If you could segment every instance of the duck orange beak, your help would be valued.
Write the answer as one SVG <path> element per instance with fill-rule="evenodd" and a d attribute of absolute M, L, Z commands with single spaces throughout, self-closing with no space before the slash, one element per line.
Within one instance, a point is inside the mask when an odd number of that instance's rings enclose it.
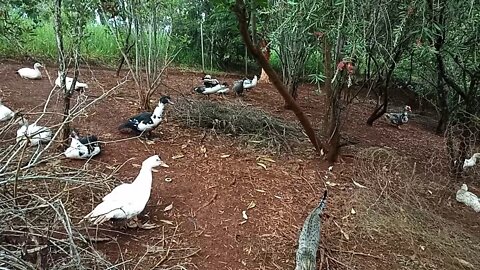
<path fill-rule="evenodd" d="M 162 167 L 169 168 L 169 164 L 168 166 L 165 162 L 161 161 L 160 166 Z"/>

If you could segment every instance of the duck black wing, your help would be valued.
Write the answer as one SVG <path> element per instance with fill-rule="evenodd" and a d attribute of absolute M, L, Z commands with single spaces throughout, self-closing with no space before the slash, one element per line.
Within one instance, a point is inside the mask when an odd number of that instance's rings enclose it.
<path fill-rule="evenodd" d="M 408 116 L 404 113 L 387 113 L 386 112 L 385 117 L 391 124 L 397 125 L 401 125 L 404 124 L 408 122 Z"/>
<path fill-rule="evenodd" d="M 98 143 L 98 138 L 96 136 L 92 135 L 87 135 L 89 136 L 81 137 L 78 139 L 83 145 L 87 145 L 91 144 Z"/>
<path fill-rule="evenodd" d="M 78 139 L 80 142 L 80 143 L 86 146 L 89 154 L 93 152 L 95 147 L 97 147 L 99 146 L 98 139 L 96 136 L 92 135 L 87 135 L 89 136 L 81 137 Z"/>
<path fill-rule="evenodd" d="M 141 132 L 138 128 L 138 126 L 140 123 L 149 124 L 153 124 L 153 120 L 151 119 L 152 113 L 150 112 L 144 112 L 132 117 L 126 122 L 120 126 L 119 125 L 119 129 L 128 128 L 132 129 L 133 130 Z"/>

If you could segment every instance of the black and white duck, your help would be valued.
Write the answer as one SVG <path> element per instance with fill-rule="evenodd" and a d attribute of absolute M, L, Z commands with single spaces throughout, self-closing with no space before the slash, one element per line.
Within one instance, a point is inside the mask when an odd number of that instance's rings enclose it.
<path fill-rule="evenodd" d="M 207 75 L 209 74 L 205 75 L 202 79 L 203 80 L 204 86 L 208 88 L 213 87 L 219 84 L 220 82 L 216 79 L 211 77 L 211 75 Z"/>
<path fill-rule="evenodd" d="M 72 131 L 70 136 L 71 138 L 71 143 L 69 147 L 64 151 L 64 155 L 68 158 L 73 159 L 87 159 L 97 155 L 101 152 L 101 149 L 97 137 L 93 135 L 89 135 L 84 137 L 80 137 L 76 131 Z"/>
<path fill-rule="evenodd" d="M 252 89 L 256 86 L 258 81 L 258 77 L 255 75 L 252 80 L 246 78 L 244 79 L 235 81 L 234 84 L 233 89 L 237 95 L 242 95 L 244 91 L 245 90 Z"/>
<path fill-rule="evenodd" d="M 150 137 L 151 135 L 151 131 L 160 125 L 163 119 L 162 117 L 164 112 L 165 106 L 167 104 L 174 104 L 169 96 L 162 96 L 159 101 L 157 106 L 154 110 L 153 113 L 149 112 L 144 112 L 130 118 L 126 122 L 119 126 L 119 130 L 125 129 L 127 128 L 132 130 L 138 134 L 141 134 L 147 132 Z"/>
<path fill-rule="evenodd" d="M 389 123 L 397 127 L 398 128 L 402 125 L 407 123 L 409 120 L 408 116 L 408 112 L 411 112 L 411 107 L 407 105 L 404 107 L 404 111 L 401 113 L 385 113 L 385 115 L 384 116 Z"/>
<path fill-rule="evenodd" d="M 11 109 L 6 106 L 2 104 L 2 100 L 0 97 L 0 122 L 7 121 L 11 119 L 15 116 L 15 114 Z"/>
<path fill-rule="evenodd" d="M 108 194 L 103 197 L 102 202 L 98 205 L 82 219 L 92 222 L 94 225 L 98 225 L 110 220 L 122 220 L 126 221 L 133 218 L 135 219 L 144 209 L 150 197 L 153 177 L 152 174 L 152 169 L 159 166 L 164 167 L 169 167 L 158 155 L 154 155 L 143 161 L 142 166 L 138 175 L 132 183 L 124 183 L 116 187 Z"/>
<path fill-rule="evenodd" d="M 29 79 L 34 80 L 43 78 L 42 77 L 42 75 L 39 69 L 40 67 L 44 67 L 39 63 L 35 63 L 32 70 L 32 68 L 22 68 L 16 71 L 16 72 L 21 78 L 25 79 Z"/>

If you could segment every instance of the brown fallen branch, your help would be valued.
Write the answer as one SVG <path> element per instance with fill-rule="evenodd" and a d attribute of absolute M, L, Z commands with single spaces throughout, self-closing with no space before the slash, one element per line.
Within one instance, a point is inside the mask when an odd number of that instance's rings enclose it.
<path fill-rule="evenodd" d="M 331 252 L 346 253 L 354 255 L 359 256 L 369 257 L 377 259 L 383 259 L 382 257 L 366 253 L 359 252 L 348 250 L 342 250 L 331 248 L 326 247 L 321 245 L 320 247 L 323 249 L 325 249 Z"/>
<path fill-rule="evenodd" d="M 236 4 L 232 8 L 238 19 L 240 32 L 243 40 L 249 52 L 251 53 L 258 63 L 268 76 L 275 87 L 283 98 L 285 102 L 292 110 L 300 122 L 313 146 L 320 155 L 324 154 L 324 149 L 326 149 L 318 139 L 308 119 L 288 91 L 285 85 L 281 81 L 279 77 L 267 60 L 259 48 L 255 47 L 250 37 L 248 29 L 248 21 L 244 2 L 241 0 L 236 0 Z"/>
<path fill-rule="evenodd" d="M 216 199 L 218 195 L 216 192 L 209 201 L 198 208 L 194 213 L 195 213 L 211 204 Z"/>

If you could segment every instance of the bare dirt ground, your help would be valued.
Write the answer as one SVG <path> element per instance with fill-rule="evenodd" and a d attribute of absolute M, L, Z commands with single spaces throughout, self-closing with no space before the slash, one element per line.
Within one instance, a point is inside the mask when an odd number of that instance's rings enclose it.
<path fill-rule="evenodd" d="M 358 144 L 344 149 L 341 161 L 328 172 L 328 164 L 316 155 L 306 139 L 291 153 L 272 153 L 248 147 L 236 138 L 182 126 L 173 116 L 174 106 L 167 108 L 165 120 L 155 132 L 159 139 L 152 144 L 147 144 L 138 139 L 116 142 L 134 135 L 119 133 L 117 128 L 122 122 L 138 112 L 135 85 L 131 80 L 97 105 L 72 125 L 83 133 L 93 133 L 106 143 L 100 156 L 90 161 L 91 169 L 103 170 L 114 167 L 119 169 L 114 176 L 123 181 L 131 181 L 140 170 L 134 166 L 155 153 L 171 166 L 155 172 L 152 193 L 146 211 L 149 221 L 161 226 L 150 230 L 130 229 L 121 231 L 106 225 L 98 230 L 97 237 L 108 237 L 112 240 L 98 243 L 97 247 L 112 261 L 130 261 L 125 264 L 125 269 L 149 269 L 162 266 L 169 261 L 179 261 L 187 269 L 293 269 L 298 234 L 305 218 L 318 201 L 326 188 L 330 191 L 322 233 L 322 246 L 328 249 L 329 264 L 323 264 L 323 269 L 419 269 L 402 267 L 395 258 L 400 255 L 408 257 L 401 245 L 394 246 L 386 234 L 379 239 L 364 239 L 357 235 L 354 219 L 344 220 L 351 210 L 355 187 L 352 183 L 355 173 L 350 169 L 355 152 L 373 146 L 393 150 L 412 163 L 426 164 L 436 150 L 443 148 L 444 138 L 432 133 L 433 119 L 413 117 L 410 123 L 399 130 L 379 120 L 371 128 L 364 124 L 374 105 L 369 100 L 353 103 L 346 112 L 345 135 Z M 22 80 L 13 72 L 24 65 L 10 61 L 2 61 L 0 65 L 0 93 L 4 103 L 12 108 L 38 111 L 45 101 L 52 86 L 47 78 L 37 81 Z M 478 215 L 454 202 L 454 194 L 459 183 L 450 183 L 449 193 L 432 193 L 431 200 L 436 203 L 439 198 L 450 198 L 433 207 L 447 219 L 465 223 L 463 228 L 480 237 Z M 283 101 L 271 85 L 261 84 L 241 98 L 230 93 L 225 99 L 230 101 L 239 100 L 291 121 L 296 121 L 292 112 L 283 110 Z M 190 89 L 200 84 L 200 74 L 172 69 L 168 73 L 154 100 L 162 94 L 168 94 L 175 100 L 185 96 L 199 98 Z M 80 79 L 89 83 L 88 95 L 94 97 L 115 86 L 120 79 L 114 76 L 114 71 L 102 68 L 83 68 Z M 302 85 L 298 102 L 316 127 L 321 127 L 323 96 L 316 94 L 314 85 Z M 76 206 L 71 214 L 76 221 L 91 210 L 109 190 L 96 193 L 78 192 L 72 198 Z M 166 257 L 164 250 L 158 251 L 151 248 L 161 246 L 167 238 L 176 245 L 171 248 L 182 251 L 176 258 Z M 257 157 L 267 155 L 276 162 L 267 162 L 267 169 L 257 166 Z M 86 162 L 61 159 L 63 164 L 81 167 Z M 224 74 L 217 77 L 230 83 L 241 76 Z M 427 188 L 436 179 L 425 179 L 425 184 L 420 193 L 425 193 Z M 56 71 L 55 67 L 47 67 L 49 74 L 55 79 Z M 242 210 L 247 210 L 248 221 L 242 222 Z M 45 119 L 41 124 L 51 124 L 54 120 Z M 174 207 L 169 211 L 163 211 L 171 203 Z M 212 97 L 215 101 L 224 102 L 222 98 Z M 253 201 L 255 208 L 246 209 Z M 347 230 L 350 234 L 349 240 L 344 236 Z M 365 187 L 373 184 L 364 182 Z M 141 258 L 141 264 L 134 265 Z"/>

